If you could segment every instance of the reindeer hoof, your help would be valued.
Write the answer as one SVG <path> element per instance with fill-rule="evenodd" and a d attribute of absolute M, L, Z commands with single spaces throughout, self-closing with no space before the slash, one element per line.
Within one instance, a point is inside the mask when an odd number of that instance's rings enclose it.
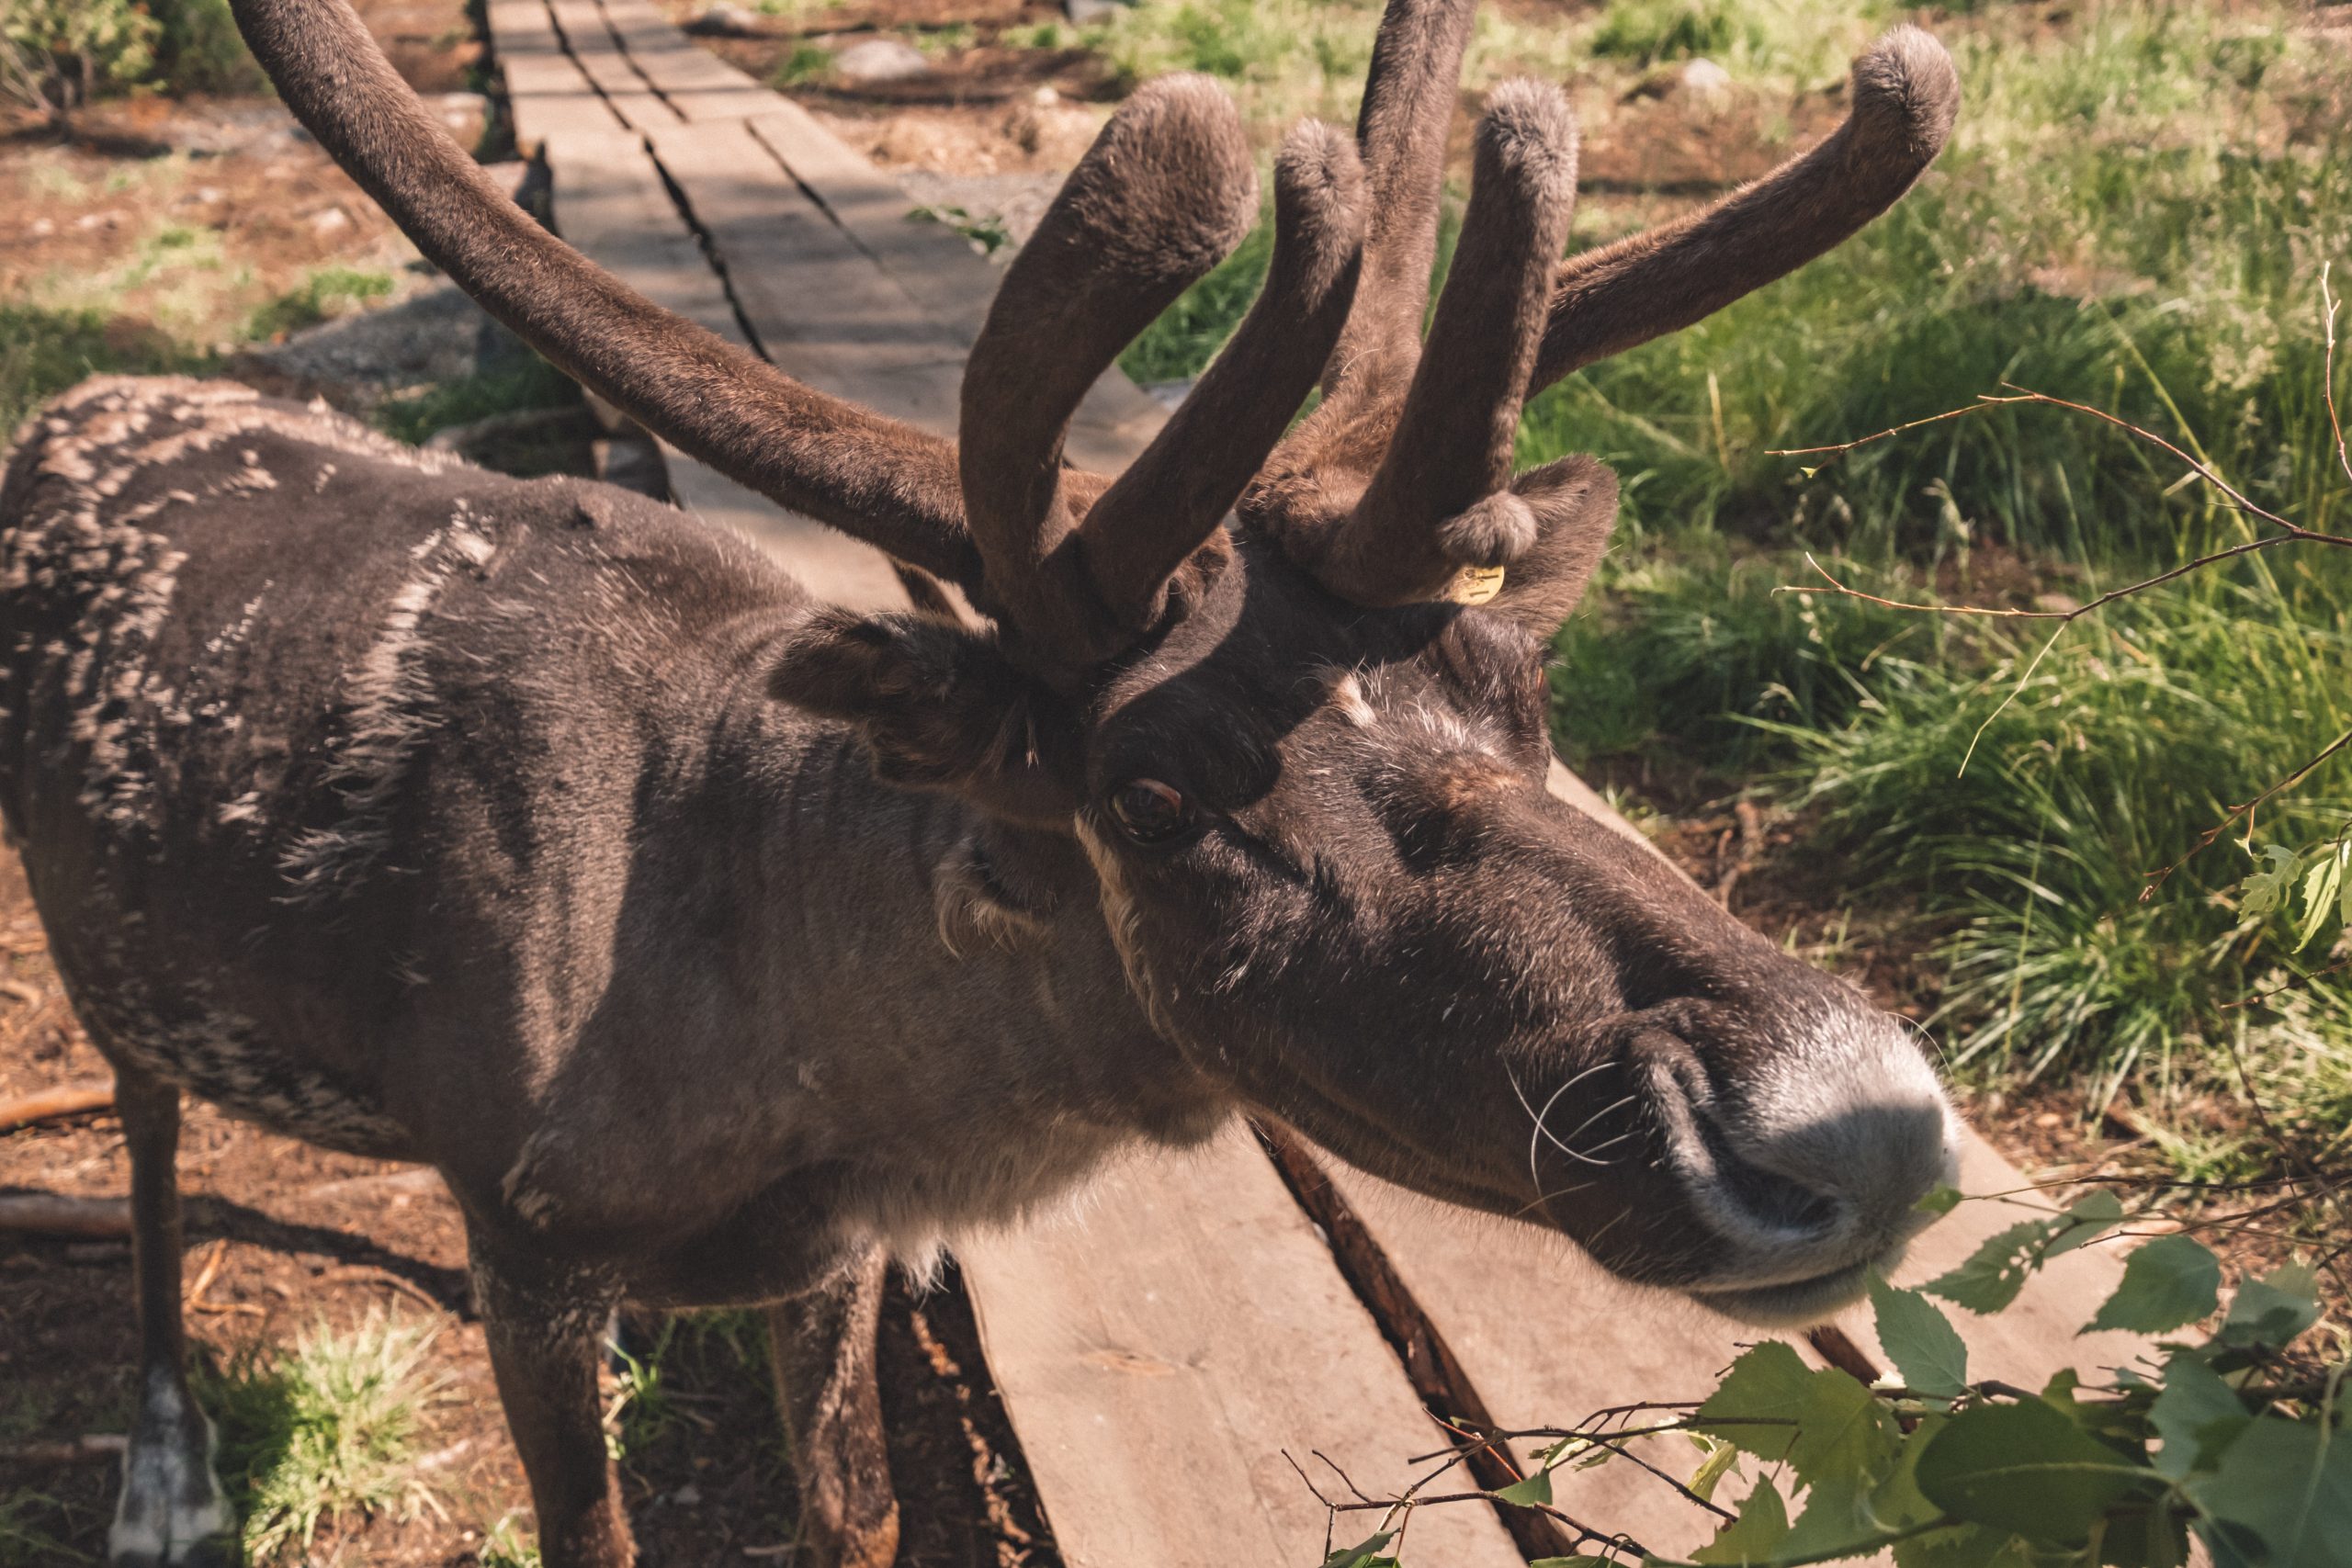
<path fill-rule="evenodd" d="M 211 1467 L 213 1435 L 210 1426 L 173 1377 L 151 1377 L 124 1462 L 122 1490 L 107 1541 L 107 1561 L 116 1568 L 232 1568 L 243 1561 L 234 1515 Z"/>

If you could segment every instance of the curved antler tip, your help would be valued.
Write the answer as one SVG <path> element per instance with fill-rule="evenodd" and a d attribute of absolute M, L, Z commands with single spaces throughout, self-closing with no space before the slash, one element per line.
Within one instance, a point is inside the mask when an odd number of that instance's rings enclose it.
<path fill-rule="evenodd" d="M 1921 28 L 1906 24 L 1888 31 L 1852 65 L 1853 123 L 1875 141 L 1899 148 L 1908 161 L 1922 166 L 1940 151 L 1956 119 L 1960 96 L 1959 78 L 1950 55 L 1939 40 Z"/>
<path fill-rule="evenodd" d="M 1354 140 L 1335 127 L 1311 119 L 1300 122 L 1287 133 L 1275 157 L 1274 171 L 1279 218 L 1291 215 L 1306 228 L 1319 232 L 1361 232 L 1366 197 L 1364 173 Z"/>
<path fill-rule="evenodd" d="M 1488 167 L 1538 189 L 1575 185 L 1579 137 L 1577 119 L 1565 96 L 1553 83 L 1521 77 L 1502 83 L 1490 95 L 1476 130 L 1476 157 L 1481 174 Z"/>
<path fill-rule="evenodd" d="M 1197 276 L 1224 257 L 1255 224 L 1259 201 L 1256 168 L 1237 109 L 1222 87 L 1205 75 L 1181 73 L 1147 83 L 1119 107 L 1067 182 L 1056 204 L 1069 210 L 1050 239 L 1101 252 L 1116 262 L 1105 273 L 1120 277 Z"/>

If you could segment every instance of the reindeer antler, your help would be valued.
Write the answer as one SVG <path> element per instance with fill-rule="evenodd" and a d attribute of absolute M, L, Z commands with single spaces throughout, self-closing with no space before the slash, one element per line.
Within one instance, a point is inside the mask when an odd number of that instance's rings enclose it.
<path fill-rule="evenodd" d="M 1352 151 L 1328 127 L 1300 126 L 1277 161 L 1277 250 L 1262 296 L 1216 365 L 1119 482 L 1108 488 L 1060 469 L 1061 443 L 1077 403 L 1129 340 L 1237 244 L 1257 215 L 1255 169 L 1236 112 L 1222 90 L 1202 76 L 1176 76 L 1143 87 L 1107 124 L 1009 270 L 965 373 L 961 429 L 962 476 L 972 530 L 985 562 L 988 606 L 1012 625 L 1023 657 L 1046 673 L 1072 673 L 1130 643 L 1163 615 L 1169 581 L 1210 536 L 1315 381 L 1347 312 L 1363 224 L 1361 177 Z"/>
<path fill-rule="evenodd" d="M 1702 211 L 1571 259 L 1559 269 L 1532 387 L 1539 390 L 1580 367 L 1692 323 L 1837 246 L 1904 196 L 1939 152 L 1952 130 L 1959 104 L 1959 81 L 1947 51 L 1931 35 L 1906 24 L 1886 33 L 1851 67 L 1849 117 L 1822 143 Z"/>
<path fill-rule="evenodd" d="M 232 0 L 234 16 L 252 51 L 301 122 L 431 260 L 490 312 L 585 387 L 711 467 L 784 504 L 871 542 L 897 558 L 958 583 L 978 582 L 979 559 L 964 525 L 954 447 L 930 434 L 796 381 L 771 365 L 637 294 L 532 221 L 459 150 L 392 69 L 345 0 Z"/>
<path fill-rule="evenodd" d="M 1576 177 L 1574 118 L 1552 90 L 1514 83 L 1497 90 L 1479 132 L 1473 196 L 1460 246 L 1424 350 L 1419 333 L 1434 241 L 1444 141 L 1472 6 L 1469 0 L 1390 0 L 1375 48 L 1359 130 L 1376 208 L 1355 310 L 1325 373 L 1325 402 L 1277 452 L 1242 502 L 1243 512 L 1340 596 L 1377 606 L 1458 592 L 1462 570 L 1525 562 L 1528 577 L 1582 577 L 1598 555 L 1598 542 L 1547 539 L 1571 517 L 1593 517 L 1614 495 L 1604 470 L 1576 458 L 1511 479 L 1512 436 L 1524 397 L 1578 367 L 1694 321 L 1839 243 L 1903 194 L 1941 149 L 1957 111 L 1957 80 L 1943 49 L 1917 28 L 1896 28 L 1855 63 L 1849 118 L 1820 146 L 1700 214 L 1559 265 Z M 1515 589 L 1537 617 L 1562 603 L 1560 584 L 1529 581 Z"/>

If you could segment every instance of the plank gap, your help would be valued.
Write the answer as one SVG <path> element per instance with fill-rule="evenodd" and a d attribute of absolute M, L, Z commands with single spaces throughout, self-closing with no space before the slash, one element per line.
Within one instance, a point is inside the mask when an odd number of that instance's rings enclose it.
<path fill-rule="evenodd" d="M 1462 1365 L 1351 1205 L 1330 1180 L 1306 1144 L 1285 1129 L 1252 1119 L 1250 1126 L 1294 1200 L 1322 1233 L 1340 1275 L 1379 1328 L 1416 1392 L 1437 1421 L 1485 1436 L 1499 1428 Z M 1497 1503 L 1490 1505 L 1517 1549 L 1530 1560 L 1569 1557 L 1577 1545 L 1554 1520 L 1533 1510 Z M 1515 1464 L 1497 1448 L 1474 1451 L 1464 1465 L 1477 1486 L 1492 1492 L 1522 1479 Z"/>

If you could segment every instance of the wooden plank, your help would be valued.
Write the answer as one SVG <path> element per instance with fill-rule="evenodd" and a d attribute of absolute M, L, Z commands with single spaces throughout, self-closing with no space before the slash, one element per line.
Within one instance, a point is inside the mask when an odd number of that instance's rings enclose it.
<path fill-rule="evenodd" d="M 853 240 L 925 310 L 967 342 L 977 338 L 1001 279 L 1001 273 L 961 235 L 942 223 L 915 219 L 916 205 L 901 187 L 790 100 L 779 98 L 777 108 L 750 120 L 751 130 Z"/>
<path fill-rule="evenodd" d="M 564 51 L 542 0 L 490 0 L 487 10 L 494 54 L 505 84 L 518 148 L 527 156 L 538 153 L 550 137 L 566 132 L 611 130 L 619 121 L 578 65 Z"/>
<path fill-rule="evenodd" d="M 1373 1323 L 1333 1269 L 1328 1252 L 1245 1131 L 1237 1127 L 1197 1155 L 1137 1161 L 1095 1188 L 1083 1219 L 978 1239 L 960 1248 L 987 1358 L 1043 1496 L 1062 1559 L 1073 1568 L 1257 1568 L 1319 1562 L 1327 1516 L 1283 1455 L 1318 1470 L 1309 1450 L 1324 1451 L 1369 1494 L 1385 1496 L 1413 1479 L 1409 1457 L 1442 1441 Z M 1521 1562 L 1488 1506 L 1434 1508 L 1416 1517 L 1409 1536 L 1417 1560 L 1454 1568 L 1518 1568 Z M 1351 1544 L 1372 1529 L 1360 1518 L 1341 1522 Z"/>
<path fill-rule="evenodd" d="M 904 610 L 910 604 L 888 558 L 874 547 L 830 527 L 784 509 L 664 443 L 661 443 L 675 502 L 717 525 L 735 530 L 777 557 L 809 592 L 824 601 L 868 610 Z"/>
<path fill-rule="evenodd" d="M 745 341 L 732 305 L 638 135 L 610 129 L 558 135 L 548 143 L 556 227 L 568 242 L 650 299 L 737 343 Z M 665 443 L 662 444 L 673 501 L 715 525 L 738 531 L 782 558 L 812 592 L 831 601 L 868 608 L 904 609 L 907 600 L 888 558 L 870 546 L 781 508 Z"/>
<path fill-rule="evenodd" d="M 903 289 L 856 248 L 737 119 L 683 126 L 651 133 L 654 154 L 679 188 L 725 267 L 734 296 L 768 356 L 793 375 L 863 401 L 862 387 L 876 378 L 919 368 L 958 374 L 966 346 L 920 309 Z"/>
<path fill-rule="evenodd" d="M 556 230 L 568 243 L 648 298 L 739 344 L 745 341 L 725 290 L 675 204 L 639 135 L 614 128 L 608 117 L 605 130 L 569 131 L 551 137 L 548 145 Z"/>
<path fill-rule="evenodd" d="M 964 344 L 977 338 L 1001 279 L 1001 273 L 960 235 L 943 224 L 911 219 L 916 207 L 902 188 L 790 100 L 780 100 L 783 107 L 751 120 L 751 130 L 856 244 Z M 1113 469 L 1122 467 L 1155 434 L 1168 412 L 1114 368 L 1092 388 L 1072 421 L 1069 457 L 1082 466 Z"/>
<path fill-rule="evenodd" d="M 785 99 L 760 83 L 697 46 L 646 0 L 600 0 L 613 31 L 634 63 L 682 117 L 688 121 L 739 119 L 768 112 Z"/>
<path fill-rule="evenodd" d="M 604 16 L 595 0 L 546 0 L 567 51 L 620 118 L 634 129 L 646 130 L 681 123 L 681 118 L 636 71 L 605 27 Z"/>

